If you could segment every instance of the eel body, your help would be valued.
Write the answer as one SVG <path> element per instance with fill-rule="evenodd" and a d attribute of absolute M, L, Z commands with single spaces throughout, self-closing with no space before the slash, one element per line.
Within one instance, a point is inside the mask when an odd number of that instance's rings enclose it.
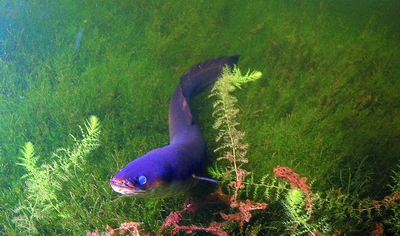
<path fill-rule="evenodd" d="M 202 134 L 191 113 L 189 105 L 191 98 L 211 87 L 221 74 L 222 68 L 226 65 L 232 68 L 237 63 L 239 55 L 216 58 L 208 60 L 193 66 L 181 77 L 180 82 L 174 91 L 170 101 L 169 114 L 169 134 L 170 144 L 163 147 L 155 149 L 132 161 L 110 179 L 110 184 L 114 191 L 126 195 L 130 195 L 149 198 L 168 197 L 181 193 L 189 189 L 200 179 L 210 180 L 206 178 L 196 177 L 202 173 L 204 160 L 206 155 L 206 145 Z"/>

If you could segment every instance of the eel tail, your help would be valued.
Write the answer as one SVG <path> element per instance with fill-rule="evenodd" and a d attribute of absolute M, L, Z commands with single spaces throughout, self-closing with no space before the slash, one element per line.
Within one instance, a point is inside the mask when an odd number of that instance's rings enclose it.
<path fill-rule="evenodd" d="M 170 143 L 183 142 L 181 141 L 190 142 L 196 142 L 200 146 L 204 142 L 203 137 L 198 126 L 196 125 L 189 106 L 191 98 L 207 89 L 211 88 L 216 80 L 219 78 L 222 72 L 222 68 L 226 65 L 233 69 L 234 65 L 238 62 L 239 55 L 227 56 L 208 60 L 193 66 L 181 77 L 179 85 L 176 88 L 171 98 L 169 113 L 169 123 Z"/>

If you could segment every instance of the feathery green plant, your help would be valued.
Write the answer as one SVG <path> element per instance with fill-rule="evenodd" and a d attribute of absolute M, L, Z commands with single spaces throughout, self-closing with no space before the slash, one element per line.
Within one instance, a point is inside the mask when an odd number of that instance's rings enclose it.
<path fill-rule="evenodd" d="M 91 116 L 85 124 L 85 131 L 81 126 L 82 139 L 78 139 L 74 137 L 75 144 L 72 149 L 59 149 L 52 154 L 53 162 L 50 164 L 37 165 L 39 158 L 35 153 L 34 145 L 29 141 L 22 149 L 21 165 L 25 167 L 28 173 L 21 177 L 25 180 L 26 186 L 24 193 L 26 197 L 14 211 L 16 215 L 13 220 L 18 232 L 25 232 L 31 234 L 38 234 L 39 230 L 36 225 L 38 223 L 46 225 L 57 219 L 68 220 L 70 216 L 64 208 L 68 203 L 60 198 L 60 193 L 69 189 L 63 190 L 64 183 L 72 180 L 85 163 L 85 159 L 88 154 L 99 146 L 100 122 L 96 116 Z"/>
<path fill-rule="evenodd" d="M 213 115 L 216 119 L 213 128 L 218 130 L 216 141 L 222 144 L 214 151 L 222 150 L 225 152 L 223 156 L 217 159 L 218 160 L 228 159 L 230 165 L 228 165 L 226 172 L 228 176 L 233 173 L 235 174 L 235 187 L 234 199 L 237 199 L 238 194 L 242 186 L 243 177 L 249 174 L 249 172 L 240 167 L 249 160 L 245 157 L 248 145 L 242 143 L 245 133 L 236 129 L 236 125 L 240 124 L 236 121 L 236 117 L 239 110 L 235 106 L 238 99 L 230 94 L 232 92 L 237 88 L 241 88 L 242 84 L 259 79 L 262 74 L 260 71 L 248 72 L 243 76 L 236 65 L 232 72 L 229 67 L 225 66 L 223 69 L 221 77 L 215 84 L 210 93 L 209 97 L 215 96 L 219 99 L 213 103 L 214 110 Z M 216 170 L 210 170 L 210 174 L 221 172 Z"/>
<path fill-rule="evenodd" d="M 228 193 L 232 188 L 234 192 L 230 194 L 229 204 L 231 208 L 237 208 L 240 212 L 228 215 L 221 212 L 222 218 L 229 222 L 237 222 L 240 228 L 240 232 L 243 232 L 244 222 L 249 222 L 252 216 L 251 211 L 258 210 L 264 210 L 268 205 L 263 202 L 255 202 L 249 199 L 242 201 L 239 198 L 239 192 L 246 187 L 243 183 L 244 177 L 252 173 L 242 168 L 243 164 L 249 161 L 245 157 L 248 145 L 242 143 L 245 133 L 236 129 L 236 125 L 240 124 L 236 121 L 236 117 L 239 110 L 235 106 L 237 98 L 229 94 L 237 88 L 239 88 L 242 84 L 259 79 L 263 75 L 259 71 L 247 72 L 246 75 L 242 75 L 239 69 L 235 66 L 233 71 L 227 66 L 223 68 L 222 73 L 219 79 L 215 84 L 209 96 L 217 96 L 218 99 L 213 104 L 214 110 L 213 115 L 216 119 L 213 128 L 218 130 L 216 141 L 222 144 L 214 151 L 223 150 L 224 154 L 216 160 L 227 160 L 228 164 L 225 170 L 226 180 L 231 181 L 228 185 Z M 216 173 L 223 172 L 217 166 L 217 170 L 210 171 Z"/>
<path fill-rule="evenodd" d="M 243 182 L 246 186 L 246 197 L 258 201 L 263 200 L 267 200 L 270 205 L 273 202 L 278 202 L 287 192 L 290 188 L 287 183 L 278 179 L 277 177 L 266 174 L 260 179 L 256 182 L 254 178 L 254 174 L 251 174 L 249 179 Z"/>
<path fill-rule="evenodd" d="M 282 202 L 283 206 L 284 206 L 287 219 L 285 223 L 286 226 L 286 230 L 290 230 L 290 235 L 302 235 L 306 234 L 311 235 L 316 235 L 315 232 L 320 231 L 324 233 L 331 231 L 330 225 L 326 223 L 327 219 L 325 218 L 314 220 L 316 219 L 311 220 L 311 207 L 307 210 L 303 208 L 306 204 L 305 195 L 299 188 L 293 188 L 288 191 L 285 198 Z"/>
<path fill-rule="evenodd" d="M 386 204 L 386 208 L 390 208 L 391 212 L 393 212 L 391 218 L 388 219 L 384 222 L 392 226 L 391 232 L 396 235 L 400 234 L 400 205 L 399 201 L 400 195 L 400 165 L 398 165 L 398 169 L 395 171 L 393 171 L 393 175 L 392 177 L 395 185 L 391 185 L 392 192 L 391 196 L 386 197 L 384 200 Z"/>

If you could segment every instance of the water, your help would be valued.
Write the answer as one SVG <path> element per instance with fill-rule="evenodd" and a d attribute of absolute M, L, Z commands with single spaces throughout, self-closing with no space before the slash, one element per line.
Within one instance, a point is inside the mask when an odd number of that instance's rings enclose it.
<path fill-rule="evenodd" d="M 88 230 L 104 231 L 106 224 L 115 227 L 125 221 L 144 222 L 141 226 L 144 231 L 154 231 L 172 210 L 180 206 L 184 199 L 172 199 L 140 201 L 133 198 L 120 198 L 113 193 L 108 183 L 110 176 L 128 161 L 168 142 L 168 104 L 169 98 L 181 75 L 193 64 L 218 56 L 241 54 L 239 66 L 245 72 L 248 68 L 261 71 L 265 77 L 237 92 L 240 110 L 238 121 L 249 145 L 249 163 L 242 167 L 254 173 L 256 182 L 278 165 L 287 165 L 313 182 L 312 190 L 320 194 L 332 191 L 347 194 L 356 201 L 367 198 L 381 200 L 393 192 L 387 185 L 392 182 L 391 174 L 397 164 L 400 151 L 399 128 L 398 63 L 400 8 L 398 1 L 280 1 L 191 1 L 117 1 L 45 1 L 37 0 L 21 3 L 17 1 L 3 0 L 0 4 L 0 167 L 1 207 L 4 213 L 0 215 L 0 234 L 17 235 L 22 228 L 14 229 L 19 216 L 14 211 L 22 203 L 35 202 L 26 186 L 26 170 L 21 164 L 21 148 L 29 141 L 34 144 L 38 167 L 44 164 L 51 165 L 57 162 L 57 150 L 74 146 L 74 137 L 79 139 L 86 119 L 91 115 L 99 116 L 102 126 L 101 147 L 86 159 L 88 163 L 52 191 L 47 191 L 50 200 L 36 203 L 49 208 L 45 218 L 30 221 L 29 227 L 36 228 L 40 234 L 84 234 Z M 204 95 L 193 102 L 193 110 L 207 140 L 210 164 L 219 156 L 211 151 L 219 146 L 214 140 L 212 101 Z M 281 234 L 287 232 L 273 232 L 268 230 L 285 228 L 282 218 L 273 218 L 281 213 L 278 202 L 276 214 L 266 211 L 261 217 L 265 222 L 252 222 L 249 227 L 263 223 L 262 233 Z M 361 216 L 362 223 L 353 225 L 355 234 L 370 234 L 376 223 Z M 217 212 L 204 211 L 204 220 L 188 216 L 190 223 L 208 225 L 207 219 L 216 220 Z M 333 226 L 347 233 L 355 219 L 350 217 Z M 382 220 L 395 220 L 397 216 L 383 211 Z"/>

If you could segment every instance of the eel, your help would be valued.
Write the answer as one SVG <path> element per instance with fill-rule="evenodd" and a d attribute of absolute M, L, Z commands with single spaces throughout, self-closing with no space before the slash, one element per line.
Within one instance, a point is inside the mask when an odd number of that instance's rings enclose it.
<path fill-rule="evenodd" d="M 192 98 L 200 93 L 213 86 L 214 82 L 219 78 L 222 72 L 222 69 L 226 64 L 231 70 L 238 61 L 239 55 L 227 56 L 208 60 L 193 66 L 185 73 L 180 77 L 180 82 L 174 91 L 170 100 L 169 113 L 169 144 L 161 148 L 157 148 L 134 160 L 129 163 L 110 179 L 110 185 L 115 192 L 125 195 L 147 198 L 157 198 L 170 197 L 184 192 L 191 188 L 200 180 L 215 182 L 219 181 L 204 177 L 200 177 L 204 168 L 203 165 L 206 155 L 206 144 L 202 134 L 192 115 L 189 105 Z"/>

